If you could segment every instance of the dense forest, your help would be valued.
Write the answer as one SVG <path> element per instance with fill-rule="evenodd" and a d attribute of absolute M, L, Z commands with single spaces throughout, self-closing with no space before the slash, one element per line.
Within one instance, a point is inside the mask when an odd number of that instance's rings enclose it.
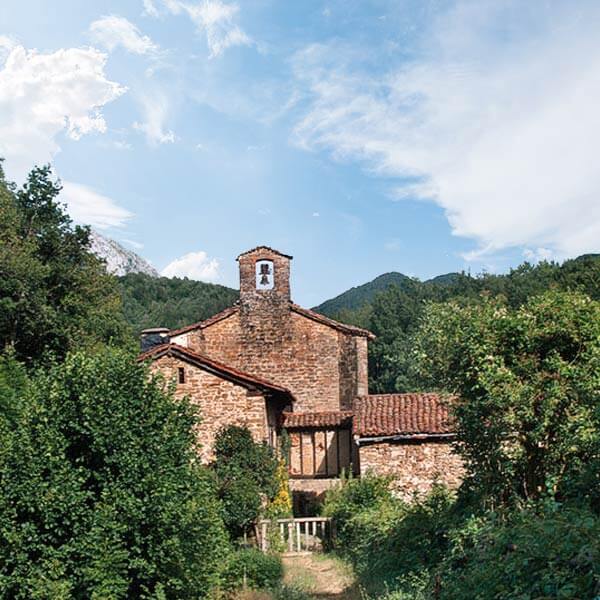
<path fill-rule="evenodd" d="M 240 294 L 235 290 L 224 286 L 181 278 L 154 277 L 139 273 L 131 273 L 119 278 L 119 287 L 122 299 L 124 316 L 136 335 L 145 328 L 162 326 L 173 329 L 208 318 L 234 303 Z"/>

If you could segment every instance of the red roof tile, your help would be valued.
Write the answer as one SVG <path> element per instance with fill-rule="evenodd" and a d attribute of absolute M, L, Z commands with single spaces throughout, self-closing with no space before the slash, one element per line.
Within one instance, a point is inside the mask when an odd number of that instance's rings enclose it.
<path fill-rule="evenodd" d="M 137 360 L 141 362 L 147 360 L 156 360 L 164 356 L 174 356 L 219 375 L 225 379 L 234 381 L 246 387 L 253 388 L 257 388 L 262 391 L 281 394 L 285 395 L 294 400 L 292 393 L 286 388 L 272 383 L 264 379 L 241 371 L 233 367 L 229 366 L 176 344 L 169 343 L 156 346 L 138 356 Z"/>
<path fill-rule="evenodd" d="M 289 412 L 283 412 L 283 426 L 287 428 L 310 428 L 335 427 L 350 423 L 353 414 L 352 411 L 333 411 L 331 412 L 297 413 Z"/>
<path fill-rule="evenodd" d="M 405 394 L 371 395 L 357 398 L 354 405 L 354 433 L 361 437 L 428 434 L 429 435 L 450 434 L 454 432 L 447 404 L 440 395 L 433 393 L 409 393 Z"/>

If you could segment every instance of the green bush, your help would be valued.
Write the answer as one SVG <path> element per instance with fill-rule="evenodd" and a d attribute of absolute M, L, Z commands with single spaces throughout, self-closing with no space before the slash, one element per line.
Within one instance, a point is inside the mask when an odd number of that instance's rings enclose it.
<path fill-rule="evenodd" d="M 416 500 L 410 504 L 393 497 L 390 491 L 388 479 L 368 475 L 362 479 L 351 479 L 327 495 L 324 507 L 325 514 L 334 518 L 338 532 L 336 546 L 337 552 L 351 563 L 361 585 L 371 593 L 382 593 L 386 590 L 404 589 L 417 578 L 421 581 L 442 558 L 448 547 L 448 529 L 454 518 L 454 501 L 445 488 L 437 487 L 425 498 Z"/>
<path fill-rule="evenodd" d="M 600 595 L 600 518 L 586 509 L 542 506 L 503 513 L 492 513 L 485 518 L 471 518 L 461 528 L 451 532 L 451 546 L 438 574 L 441 600 L 461 600 L 465 598 L 465 590 L 469 590 L 469 598 L 476 600 L 501 599 L 514 600 L 594 598 Z"/>
<path fill-rule="evenodd" d="M 273 449 L 264 443 L 255 443 L 248 428 L 229 426 L 218 432 L 215 442 L 215 460 L 212 466 L 217 481 L 219 498 L 221 502 L 223 519 L 230 534 L 234 539 L 240 536 L 249 529 L 259 516 L 263 498 L 271 501 L 277 494 L 279 487 L 279 481 L 277 477 L 278 462 Z"/>
<path fill-rule="evenodd" d="M 240 549 L 232 554 L 225 573 L 226 588 L 233 590 L 245 587 L 253 589 L 274 589 L 280 584 L 283 577 L 283 565 L 279 556 L 274 554 L 266 554 L 254 548 Z"/>
<path fill-rule="evenodd" d="M 176 400 L 164 390 L 162 382 L 149 376 L 148 370 L 123 351 L 105 350 L 91 356 L 80 352 L 67 357 L 66 361 L 34 376 L 30 382 L 13 376 L 14 389 L 10 391 L 7 373 L 18 373 L 13 363 L 0 362 L 0 393 L 15 401 L 16 414 L 0 413 L 0 598 L 102 599 L 137 598 L 202 598 L 221 583 L 221 568 L 230 550 L 210 472 L 195 464 L 195 427 L 197 416 L 188 400 Z"/>

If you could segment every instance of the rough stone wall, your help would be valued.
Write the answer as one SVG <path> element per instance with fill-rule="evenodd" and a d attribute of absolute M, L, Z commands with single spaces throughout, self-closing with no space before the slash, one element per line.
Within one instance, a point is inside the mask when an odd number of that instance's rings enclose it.
<path fill-rule="evenodd" d="M 357 389 L 356 396 L 363 396 L 369 394 L 368 373 L 368 342 L 366 337 L 356 337 L 354 338 L 357 349 Z"/>
<path fill-rule="evenodd" d="M 200 408 L 201 421 L 197 429 L 200 456 L 203 463 L 210 462 L 214 456 L 213 449 L 215 436 L 219 429 L 229 425 L 235 425 L 247 427 L 256 441 L 266 441 L 268 435 L 266 405 L 264 396 L 248 390 L 244 387 L 225 380 L 179 359 L 165 356 L 152 363 L 152 369 L 160 372 L 170 381 L 178 382 L 178 369 L 183 366 L 185 375 L 185 383 L 177 383 L 175 393 L 178 398 L 189 394 L 192 402 Z"/>
<path fill-rule="evenodd" d="M 450 443 L 441 441 L 418 441 L 413 442 L 384 442 L 362 445 L 359 449 L 361 475 L 369 472 L 379 475 L 394 476 L 393 490 L 401 497 L 409 500 L 415 492 L 420 494 L 428 492 L 435 481 L 446 484 L 449 488 L 457 488 L 461 481 L 464 473 L 463 465 L 460 458 L 452 452 L 452 447 Z"/>
<path fill-rule="evenodd" d="M 265 249 L 240 256 L 240 306 L 238 311 L 206 328 L 174 337 L 172 341 L 251 374 L 264 378 L 291 390 L 297 400 L 292 410 L 300 412 L 349 410 L 356 395 L 367 394 L 367 338 L 349 335 L 293 311 L 290 302 L 290 259 Z M 258 260 L 271 260 L 274 267 L 274 286 L 272 290 L 257 290 L 255 265 Z"/>

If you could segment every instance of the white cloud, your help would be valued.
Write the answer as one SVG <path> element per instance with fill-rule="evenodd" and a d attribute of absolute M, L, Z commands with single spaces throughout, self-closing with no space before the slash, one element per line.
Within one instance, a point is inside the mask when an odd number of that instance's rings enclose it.
<path fill-rule="evenodd" d="M 133 122 L 134 129 L 144 133 L 149 144 L 155 146 L 159 144 L 172 143 L 176 141 L 175 133 L 171 130 L 166 128 L 165 123 L 169 115 L 169 102 L 167 97 L 156 90 L 155 92 L 139 96 L 139 100 L 144 114 L 144 122 Z"/>
<path fill-rule="evenodd" d="M 153 0 L 143 0 L 143 15 L 151 17 L 159 17 L 159 12 L 154 3 Z"/>
<path fill-rule="evenodd" d="M 5 60 L 7 56 L 14 47 L 18 45 L 17 41 L 13 37 L 4 35 L 0 35 L 0 60 Z"/>
<path fill-rule="evenodd" d="M 159 47 L 147 36 L 141 33 L 138 27 L 125 18 L 117 15 L 108 15 L 101 18 L 91 23 L 89 30 L 93 42 L 105 48 L 110 52 L 121 45 L 126 51 L 139 55 L 152 54 L 159 52 Z"/>
<path fill-rule="evenodd" d="M 173 261 L 162 270 L 161 275 L 168 277 L 187 277 L 191 279 L 210 282 L 218 281 L 219 275 L 219 263 L 217 259 L 209 258 L 205 251 L 198 251 L 189 253 Z"/>
<path fill-rule="evenodd" d="M 553 252 L 546 248 L 541 247 L 533 249 L 527 248 L 522 252 L 524 256 L 529 262 L 550 261 L 553 257 Z"/>
<path fill-rule="evenodd" d="M 186 14 L 194 23 L 200 32 L 205 34 L 211 58 L 217 57 L 230 47 L 242 45 L 250 45 L 252 41 L 236 22 L 240 7 L 234 3 L 226 3 L 219 0 L 203 0 L 199 2 L 188 2 L 181 0 L 163 0 L 163 5 L 173 15 Z M 154 11 L 153 16 L 158 16 L 158 11 Z M 150 14 L 146 7 L 146 12 Z"/>
<path fill-rule="evenodd" d="M 542 248 L 558 257 L 598 250 L 600 235 L 600 173 L 596 158 L 600 153 L 600 20 L 600 4 L 584 0 L 575 11 L 570 3 L 525 4 L 516 0 L 501 2 L 456 2 L 451 10 L 437 16 L 423 38 L 419 58 L 376 75 L 371 65 L 362 69 L 359 56 L 373 58 L 372 50 L 335 44 L 310 46 L 297 54 L 294 65 L 300 86 L 311 96 L 309 109 L 295 129 L 295 140 L 301 147 L 330 149 L 337 159 L 363 160 L 374 173 L 402 178 L 404 184 L 397 192 L 398 198 L 430 199 L 444 208 L 454 234 L 474 239 L 480 248 L 466 258 L 477 259 L 510 247 Z"/>
<path fill-rule="evenodd" d="M 123 227 L 134 214 L 120 206 L 112 199 L 97 192 L 85 185 L 67 181 L 62 181 L 63 188 L 59 199 L 66 204 L 68 212 L 74 221 L 100 229 L 107 229 L 113 227 Z"/>
<path fill-rule="evenodd" d="M 320 213 L 318 212 L 313 212 L 312 215 L 313 218 L 318 218 L 320 217 Z"/>
<path fill-rule="evenodd" d="M 87 134 L 105 132 L 107 127 L 100 109 L 118 97 L 126 90 L 115 82 L 108 80 L 104 72 L 106 55 L 94 49 L 62 49 L 52 53 L 43 53 L 14 44 L 0 68 L 0 156 L 7 158 L 6 169 L 12 178 L 21 180 L 34 164 L 49 162 L 60 149 L 57 138 L 62 132 L 75 141 Z"/>

